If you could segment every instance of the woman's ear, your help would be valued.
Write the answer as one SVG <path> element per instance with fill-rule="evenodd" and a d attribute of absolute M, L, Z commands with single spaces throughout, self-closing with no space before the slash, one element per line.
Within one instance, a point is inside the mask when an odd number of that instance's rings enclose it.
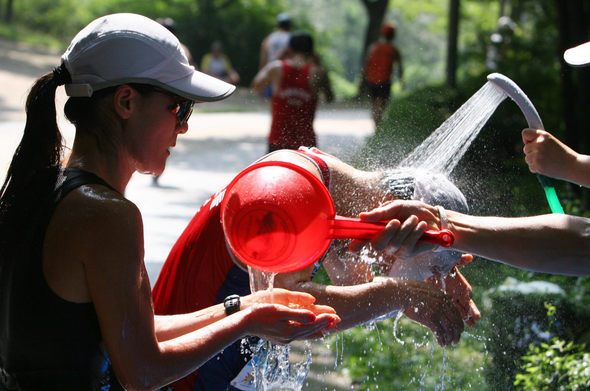
<path fill-rule="evenodd" d="M 132 113 L 136 108 L 136 100 L 138 95 L 137 91 L 128 85 L 120 85 L 115 91 L 112 97 L 112 101 L 115 112 L 123 119 L 129 119 Z"/>

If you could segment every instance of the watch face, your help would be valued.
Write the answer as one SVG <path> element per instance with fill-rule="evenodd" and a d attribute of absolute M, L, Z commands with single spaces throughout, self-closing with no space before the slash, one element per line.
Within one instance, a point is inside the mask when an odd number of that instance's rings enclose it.
<path fill-rule="evenodd" d="M 233 295 L 226 297 L 224 300 L 224 306 L 226 314 L 227 315 L 229 315 L 239 311 L 240 309 L 240 297 L 237 295 Z"/>

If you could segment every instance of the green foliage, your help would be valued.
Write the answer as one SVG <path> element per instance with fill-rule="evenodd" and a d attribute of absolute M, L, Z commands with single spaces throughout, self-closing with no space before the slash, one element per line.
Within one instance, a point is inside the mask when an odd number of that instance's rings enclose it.
<path fill-rule="evenodd" d="M 587 352 L 584 344 L 579 345 L 553 337 L 549 343 L 543 343 L 539 346 L 530 345 L 528 353 L 522 357 L 523 364 L 522 368 L 523 372 L 517 374 L 514 384 L 518 390 L 529 390 L 548 391 L 553 390 L 566 391 L 585 390 L 590 389 L 590 353 Z"/>
<path fill-rule="evenodd" d="M 552 291 L 536 282 L 532 285 L 510 279 L 505 284 L 491 290 L 482 301 L 484 310 L 487 315 L 481 325 L 487 329 L 486 334 L 489 339 L 487 347 L 491 360 L 490 364 L 486 367 L 485 374 L 489 385 L 496 389 L 509 390 L 514 389 L 514 382 L 520 367 L 521 357 L 531 352 L 529 346 L 538 346 L 545 343 L 551 338 L 558 338 L 575 341 L 581 339 L 585 332 L 584 327 L 590 316 L 586 307 L 581 305 L 565 292 L 561 293 Z"/>
<path fill-rule="evenodd" d="M 36 31 L 19 24 L 4 24 L 0 23 L 0 37 L 10 40 L 26 44 L 32 47 L 38 48 L 42 50 L 46 50 L 49 49 L 61 52 L 64 48 L 64 44 L 62 40 L 50 35 Z"/>
<path fill-rule="evenodd" d="M 514 384 L 517 390 L 558 390 L 563 391 L 586 390 L 590 388 L 590 354 L 583 343 L 579 344 L 554 337 L 547 343 L 543 342 L 539 345 L 530 344 L 528 351 L 521 359 L 522 365 L 520 373 L 516 373 Z M 549 303 L 545 303 L 550 327 L 554 320 L 557 308 Z"/>
<path fill-rule="evenodd" d="M 382 321 L 373 326 L 358 327 L 344 332 L 343 335 L 331 337 L 330 344 L 335 346 L 334 350 L 341 355 L 338 370 L 347 372 L 352 379 L 358 390 L 395 390 L 474 389 L 483 391 L 487 389 L 481 369 L 486 365 L 487 359 L 476 330 L 470 331 L 468 335 L 464 334 L 461 344 L 443 349 L 436 344 L 429 330 L 403 317 L 396 326 L 394 319 Z"/>
<path fill-rule="evenodd" d="M 61 46 L 65 48 L 73 36 L 80 28 L 89 17 L 86 7 L 80 7 L 79 0 L 22 0 L 14 2 L 13 16 L 12 25 L 17 25 L 36 32 L 50 35 L 59 40 L 64 40 Z"/>

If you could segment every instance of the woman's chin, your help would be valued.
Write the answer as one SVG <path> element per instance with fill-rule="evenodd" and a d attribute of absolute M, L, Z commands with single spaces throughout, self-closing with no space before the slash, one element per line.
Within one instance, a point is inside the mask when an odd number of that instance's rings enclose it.
<path fill-rule="evenodd" d="M 136 171 L 141 174 L 155 176 L 159 176 L 163 173 L 165 166 L 163 166 L 159 168 L 138 168 Z"/>

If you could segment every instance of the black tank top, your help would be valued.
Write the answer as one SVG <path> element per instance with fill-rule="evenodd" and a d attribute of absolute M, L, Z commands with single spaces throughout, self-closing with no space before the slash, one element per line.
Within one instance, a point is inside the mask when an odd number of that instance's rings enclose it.
<path fill-rule="evenodd" d="M 42 265 L 43 244 L 47 227 L 58 204 L 70 191 L 87 184 L 98 184 L 113 188 L 93 173 L 75 169 L 51 168 L 37 174 L 30 184 L 25 195 L 14 206 L 15 213 L 8 215 L 0 224 L 0 390 L 122 390 L 113 373 L 103 346 L 97 316 L 92 303 L 77 303 L 66 301 L 54 293 L 45 280 Z"/>

